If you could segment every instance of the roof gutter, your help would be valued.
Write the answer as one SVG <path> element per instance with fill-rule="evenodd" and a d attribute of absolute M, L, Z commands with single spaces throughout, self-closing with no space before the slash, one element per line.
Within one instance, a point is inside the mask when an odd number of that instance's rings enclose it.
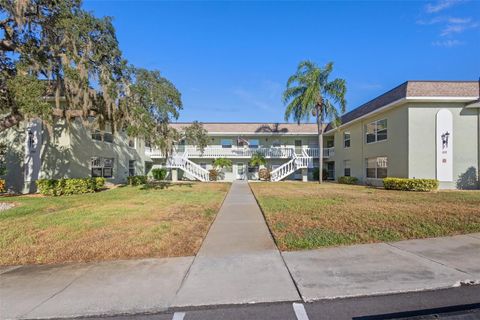
<path fill-rule="evenodd" d="M 345 126 L 356 122 L 369 117 L 378 113 L 380 113 L 392 108 L 402 105 L 409 102 L 445 102 L 466 103 L 470 103 L 465 107 L 472 108 L 480 107 L 479 97 L 442 97 L 420 96 L 413 96 L 411 97 L 405 97 L 394 101 L 384 106 L 352 120 L 341 125 L 331 129 L 324 133 L 330 133 Z"/>

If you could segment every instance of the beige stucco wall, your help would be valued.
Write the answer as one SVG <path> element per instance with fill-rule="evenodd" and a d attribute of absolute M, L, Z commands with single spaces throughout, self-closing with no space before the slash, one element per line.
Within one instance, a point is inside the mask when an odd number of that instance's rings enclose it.
<path fill-rule="evenodd" d="M 362 182 L 366 182 L 366 158 L 384 156 L 388 157 L 388 175 L 398 177 L 408 177 L 408 163 L 407 158 L 408 146 L 407 142 L 408 136 L 408 108 L 401 106 L 394 109 L 360 120 L 348 125 L 339 128 L 334 132 L 335 148 L 335 155 L 334 157 L 336 178 L 344 175 L 344 160 L 350 160 L 351 168 L 351 176 L 357 177 Z M 364 142 L 365 138 L 364 133 L 364 125 L 380 119 L 387 119 L 388 136 L 387 140 L 377 142 L 368 144 Z M 343 141 L 343 135 L 346 131 L 350 132 L 351 138 L 351 146 L 348 148 L 344 148 Z"/>
<path fill-rule="evenodd" d="M 445 188 L 466 187 L 461 180 L 462 175 L 478 172 L 479 162 L 479 143 L 480 139 L 479 134 L 479 114 L 477 109 L 470 109 L 464 108 L 463 104 L 445 103 L 437 103 L 433 104 L 411 104 L 408 109 L 409 113 L 409 177 L 422 178 L 436 178 L 436 116 L 439 110 L 446 108 L 453 114 L 453 173 L 454 181 L 451 183 L 442 183 L 440 187 Z"/>

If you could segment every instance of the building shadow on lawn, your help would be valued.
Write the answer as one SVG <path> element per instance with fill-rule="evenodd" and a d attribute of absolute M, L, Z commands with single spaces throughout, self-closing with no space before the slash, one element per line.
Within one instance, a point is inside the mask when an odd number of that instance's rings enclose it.
<path fill-rule="evenodd" d="M 141 187 L 140 190 L 162 189 L 167 189 L 170 187 L 174 186 L 187 187 L 192 188 L 193 183 L 184 183 L 186 182 L 177 183 L 166 181 L 156 181 L 154 182 L 149 182 Z"/>

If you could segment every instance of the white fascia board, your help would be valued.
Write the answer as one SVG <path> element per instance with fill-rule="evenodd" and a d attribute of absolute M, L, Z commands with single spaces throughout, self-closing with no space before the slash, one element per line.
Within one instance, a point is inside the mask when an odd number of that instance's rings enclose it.
<path fill-rule="evenodd" d="M 406 103 L 409 102 L 450 102 L 465 103 L 474 101 L 478 99 L 478 97 L 453 97 L 455 96 L 449 97 L 431 97 L 433 96 L 418 97 L 412 96 L 414 97 L 408 97 L 399 99 L 371 112 L 366 114 L 351 121 L 343 124 L 335 128 L 333 128 L 325 133 L 330 133 L 345 126 L 356 122 L 369 117 L 376 114 Z M 477 104 L 473 104 L 473 106 L 468 106 L 473 108 Z"/>
<path fill-rule="evenodd" d="M 392 108 L 403 104 L 407 102 L 407 99 L 403 98 L 402 98 L 398 100 L 397 100 L 364 115 L 353 120 L 340 125 L 340 126 L 334 128 L 324 133 L 330 133 L 342 128 L 343 127 L 351 124 L 373 115 L 387 110 Z"/>
<path fill-rule="evenodd" d="M 282 136 L 286 135 L 291 136 L 315 136 L 318 134 L 316 133 L 291 133 L 265 132 L 208 132 L 208 135 L 216 136 L 235 135 L 239 135 L 258 136 L 256 135 L 263 136 L 267 136 L 265 135 L 272 136 Z"/>

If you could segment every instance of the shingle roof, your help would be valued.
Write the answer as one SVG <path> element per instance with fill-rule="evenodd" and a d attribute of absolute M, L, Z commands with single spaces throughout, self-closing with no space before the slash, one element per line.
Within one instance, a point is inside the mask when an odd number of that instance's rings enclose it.
<path fill-rule="evenodd" d="M 236 122 L 207 122 L 202 125 L 209 133 L 217 133 L 234 134 L 238 133 L 247 134 L 309 134 L 317 134 L 317 125 L 314 123 L 301 124 L 299 125 L 295 123 L 254 123 L 242 122 L 244 123 Z M 170 125 L 178 130 L 192 123 L 173 123 Z"/>
<path fill-rule="evenodd" d="M 480 87 L 480 83 L 477 81 L 408 81 L 360 106 L 345 114 L 341 118 L 341 123 L 345 124 L 370 113 L 391 103 L 404 98 L 425 97 L 479 97 Z M 328 125 L 326 131 L 333 129 L 332 125 Z"/>

